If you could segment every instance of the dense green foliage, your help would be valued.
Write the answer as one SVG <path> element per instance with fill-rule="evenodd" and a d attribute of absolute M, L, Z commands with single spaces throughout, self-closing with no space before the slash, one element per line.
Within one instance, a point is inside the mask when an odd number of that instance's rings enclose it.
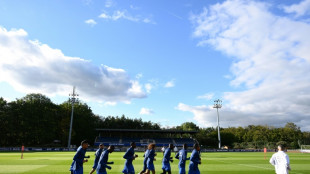
<path fill-rule="evenodd" d="M 260 149 L 266 147 L 270 149 L 274 149 L 279 144 L 283 144 L 290 148 L 299 148 L 299 144 L 310 144 L 310 132 L 302 132 L 299 127 L 293 123 L 289 122 L 282 128 L 277 128 L 265 125 L 266 126 L 258 125 L 250 125 L 246 127 L 237 127 L 221 128 L 220 131 L 222 146 L 227 146 L 231 148 L 249 148 Z M 218 146 L 218 132 L 217 127 L 215 128 L 211 127 L 207 128 L 201 128 L 197 127 L 194 123 L 190 122 L 186 122 L 181 125 L 176 127 L 176 129 L 183 130 L 194 130 L 198 131 L 196 138 L 203 146 L 211 148 Z M 191 135 L 187 135 L 188 137 Z"/>
<path fill-rule="evenodd" d="M 24 97 L 15 101 L 8 102 L 0 97 L 0 125 L 1 129 L 0 134 L 0 147 L 6 146 L 7 147 L 24 145 L 29 146 L 66 146 L 67 144 L 71 114 L 71 105 L 68 101 L 58 105 L 53 103 L 50 99 L 43 95 L 39 94 L 29 94 Z M 221 128 L 221 134 L 222 144 L 234 148 L 261 148 L 266 147 L 274 149 L 277 143 L 284 143 L 290 148 L 299 148 L 299 144 L 310 144 L 310 133 L 301 131 L 299 127 L 293 123 L 288 123 L 282 128 L 277 128 L 268 126 L 256 125 L 250 125 L 246 127 L 237 127 Z M 118 117 L 109 116 L 103 117 L 93 114 L 91 108 L 84 103 L 79 102 L 74 104 L 74 114 L 72 134 L 72 144 L 78 145 L 82 139 L 86 139 L 93 141 L 98 134 L 95 129 L 97 128 L 112 129 L 153 129 L 157 130 L 162 129 L 159 124 L 150 122 L 145 122 L 141 119 L 131 119 L 124 116 Z M 170 129 L 198 131 L 195 137 L 204 147 L 217 147 L 218 142 L 217 128 L 210 127 L 208 128 L 200 128 L 192 122 L 186 122 L 181 125 Z M 60 140 L 60 144 L 55 144 L 55 140 Z M 189 137 L 192 135 L 182 135 L 182 137 Z M 157 135 L 150 135 L 155 137 Z"/>
<path fill-rule="evenodd" d="M 211 152 L 213 153 L 201 153 L 202 163 L 199 167 L 201 173 L 205 174 L 274 174 L 275 172 L 273 166 L 269 164 L 269 159 L 273 153 L 267 153 L 265 160 L 263 152 L 230 152 L 232 153 L 225 152 L 217 153 Z M 24 153 L 24 159 L 20 159 L 21 153 L 0 153 L 0 174 L 16 173 L 31 174 L 58 174 L 69 173 L 69 169 L 75 152 L 42 152 Z M 302 174 L 309 174 L 310 170 L 309 166 L 310 162 L 310 154 L 294 153 L 288 153 L 290 159 L 292 171 L 289 173 Z M 107 171 L 110 174 L 119 174 L 123 170 L 125 159 L 123 159 L 124 152 L 114 152 L 109 155 L 109 161 L 113 161 L 112 169 Z M 143 153 L 138 152 L 138 158 L 132 162 L 136 173 L 140 172 L 143 166 Z M 91 157 L 87 163 L 84 163 L 84 173 L 89 173 L 93 165 L 94 157 L 94 152 L 87 151 L 86 155 L 90 155 Z M 157 152 L 156 160 L 154 162 L 156 173 L 161 173 L 162 161 L 162 153 Z M 171 170 L 174 174 L 178 173 L 178 160 L 174 159 L 174 161 L 171 165 Z M 188 171 L 189 162 L 187 160 L 186 167 L 186 171 Z M 174 156 L 174 152 L 170 155 Z M 189 152 L 188 157 L 191 155 Z"/>
<path fill-rule="evenodd" d="M 59 105 L 52 103 L 50 99 L 43 95 L 39 94 L 27 94 L 29 95 L 15 101 L 9 102 L 9 103 L 2 98 L 0 98 L 0 126 L 2 130 L 0 132 L 0 147 L 6 146 L 7 147 L 24 145 L 27 146 L 67 146 L 71 115 L 72 106 L 69 102 L 65 102 Z M 107 128 L 148 129 L 160 129 L 160 125 L 152 122 L 143 122 L 142 119 L 131 119 L 127 118 L 123 115 L 122 117 L 100 117 L 94 114 L 91 109 L 87 104 L 79 102 L 74 104 L 74 113 L 71 144 L 79 145 L 82 139 L 86 139 L 93 141 L 98 134 L 95 129 L 98 128 Z M 56 140 L 60 141 L 60 144 L 54 144 L 55 139 Z"/>
<path fill-rule="evenodd" d="M 276 148 L 277 144 L 283 144 L 290 148 L 299 148 L 299 143 L 304 144 L 306 139 L 303 136 L 310 133 L 305 132 L 301 132 L 300 128 L 293 123 L 288 123 L 282 128 L 277 128 L 269 126 L 254 125 L 250 125 L 246 127 L 237 127 L 223 128 L 220 130 L 221 134 L 222 145 L 225 145 L 234 148 L 262 148 L 266 147 L 270 149 Z M 199 138 L 202 142 L 206 142 L 206 145 L 212 146 L 216 146 L 217 142 L 217 130 L 210 128 L 200 130 Z"/>

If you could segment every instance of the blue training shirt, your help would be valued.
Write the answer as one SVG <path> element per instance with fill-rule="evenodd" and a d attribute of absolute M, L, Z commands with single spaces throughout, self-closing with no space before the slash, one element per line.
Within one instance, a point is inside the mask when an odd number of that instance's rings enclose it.
<path fill-rule="evenodd" d="M 105 169 L 110 167 L 106 164 L 113 164 L 113 162 L 108 162 L 109 152 L 107 149 L 103 151 L 98 162 L 97 170 L 101 171 L 105 171 L 107 170 Z"/>
<path fill-rule="evenodd" d="M 82 146 L 79 146 L 75 155 L 73 158 L 73 163 L 72 170 L 77 170 L 83 167 L 83 161 L 85 157 L 86 151 L 86 149 L 83 149 Z"/>
<path fill-rule="evenodd" d="M 165 163 L 169 163 L 171 154 L 171 149 L 169 148 L 168 147 L 165 151 L 163 159 L 164 164 Z"/>
<path fill-rule="evenodd" d="M 188 160 L 191 158 L 187 158 L 187 150 L 183 149 L 182 149 L 176 154 L 175 158 L 178 158 L 179 160 L 179 166 L 181 167 L 185 167 L 186 163 L 186 160 Z"/>
<path fill-rule="evenodd" d="M 150 150 L 148 149 L 147 149 L 144 154 L 144 161 L 143 161 L 145 165 L 147 162 Z"/>
<path fill-rule="evenodd" d="M 135 158 L 134 155 L 134 149 L 135 148 L 132 147 L 128 148 L 128 149 L 123 157 L 125 160 L 126 158 L 126 163 L 129 164 L 131 164 L 134 158 Z"/>
<path fill-rule="evenodd" d="M 200 162 L 200 155 L 199 153 L 195 148 L 192 152 L 190 159 L 190 168 L 193 167 L 191 168 L 195 170 L 198 169 L 198 165 Z"/>
<path fill-rule="evenodd" d="M 99 148 L 95 153 L 95 157 L 94 164 L 97 164 L 99 161 L 101 155 L 103 151 L 103 149 Z"/>
<path fill-rule="evenodd" d="M 153 163 L 153 161 L 155 157 L 155 150 L 154 149 L 150 149 L 148 155 L 147 159 L 148 157 L 147 163 L 150 163 L 148 164 Z"/>

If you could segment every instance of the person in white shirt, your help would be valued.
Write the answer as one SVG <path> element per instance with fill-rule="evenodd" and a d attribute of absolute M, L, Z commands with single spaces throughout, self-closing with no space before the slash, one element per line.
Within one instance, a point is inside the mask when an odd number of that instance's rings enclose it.
<path fill-rule="evenodd" d="M 175 156 L 178 151 L 178 149 L 176 146 L 174 148 Z"/>
<path fill-rule="evenodd" d="M 276 174 L 288 174 L 291 169 L 290 167 L 290 163 L 288 155 L 283 151 L 284 149 L 283 145 L 279 145 L 278 148 L 278 152 L 272 155 L 269 162 L 274 166 L 275 166 L 275 170 Z"/>
<path fill-rule="evenodd" d="M 165 148 L 164 145 L 161 149 L 161 150 L 163 153 L 164 155 L 165 151 Z"/>

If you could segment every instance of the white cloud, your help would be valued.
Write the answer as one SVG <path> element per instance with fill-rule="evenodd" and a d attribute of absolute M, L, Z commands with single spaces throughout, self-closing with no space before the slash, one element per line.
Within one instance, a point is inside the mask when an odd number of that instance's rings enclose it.
<path fill-rule="evenodd" d="M 109 8 L 115 5 L 115 2 L 112 0 L 106 0 L 105 3 L 105 7 L 108 8 Z"/>
<path fill-rule="evenodd" d="M 115 21 L 122 18 L 128 19 L 126 17 L 128 16 L 125 15 L 125 11 L 121 11 L 117 10 L 116 12 L 115 10 L 111 18 L 113 19 L 111 20 L 115 20 Z"/>
<path fill-rule="evenodd" d="M 142 75 L 144 74 L 140 73 L 136 75 L 136 79 L 140 79 L 144 76 Z"/>
<path fill-rule="evenodd" d="M 142 89 L 138 81 L 130 79 L 125 70 L 109 67 L 105 65 L 95 66 L 90 61 L 77 57 L 73 57 L 65 56 L 61 50 L 55 49 L 48 46 L 37 41 L 28 40 L 26 31 L 22 29 L 9 31 L 0 26 L 0 82 L 5 82 L 11 85 L 17 91 L 25 93 L 36 92 L 48 95 L 58 95 L 67 96 L 68 92 L 72 90 L 72 86 L 76 86 L 81 99 L 86 99 L 95 101 L 114 102 L 129 102 L 134 98 L 141 98 L 146 97 L 146 93 Z"/>
<path fill-rule="evenodd" d="M 154 24 L 154 25 L 157 23 L 150 18 L 145 18 L 141 21 L 144 23 L 149 24 Z"/>
<path fill-rule="evenodd" d="M 15 101 L 13 99 L 9 98 L 3 97 L 4 100 L 9 103 L 10 102 Z"/>
<path fill-rule="evenodd" d="M 201 96 L 196 97 L 199 99 L 203 99 L 210 100 L 214 97 L 214 94 L 212 93 L 208 93 Z"/>
<path fill-rule="evenodd" d="M 130 5 L 130 8 L 133 10 L 139 10 L 140 8 L 140 7 L 132 5 Z"/>
<path fill-rule="evenodd" d="M 144 21 L 142 22 L 147 23 L 151 23 L 152 21 L 150 19 L 146 18 L 142 20 Z"/>
<path fill-rule="evenodd" d="M 154 113 L 155 112 L 151 109 L 145 108 L 141 108 L 140 113 L 140 115 L 150 115 Z"/>
<path fill-rule="evenodd" d="M 193 33 L 194 37 L 200 38 L 198 45 L 202 46 L 206 45 L 210 45 L 217 50 L 226 54 L 234 60 L 231 66 L 231 85 L 244 90 L 239 92 L 228 92 L 224 93 L 225 109 L 227 116 L 227 125 L 231 122 L 241 125 L 254 124 L 262 124 L 283 125 L 289 121 L 294 122 L 303 128 L 310 130 L 310 89 L 310 68 L 310 25 L 307 23 L 276 15 L 270 10 L 271 5 L 263 2 L 240 0 L 231 0 L 216 4 L 204 9 L 202 13 L 197 15 L 193 15 L 191 19 L 195 29 Z M 208 122 L 208 112 L 204 112 L 203 121 Z M 189 111 L 197 115 L 197 110 L 193 105 Z"/>
<path fill-rule="evenodd" d="M 153 87 L 150 83 L 146 83 L 148 84 L 145 84 L 145 86 L 147 93 L 150 93 Z"/>
<path fill-rule="evenodd" d="M 283 6 L 284 11 L 287 13 L 295 13 L 295 16 L 298 17 L 305 15 L 309 15 L 310 13 L 310 0 L 303 0 L 305 1 L 301 1 L 299 4 L 295 4 L 288 6 Z"/>
<path fill-rule="evenodd" d="M 278 115 L 267 114 L 263 115 L 259 113 L 250 113 L 242 112 L 233 109 L 225 105 L 219 110 L 220 127 L 234 127 L 252 125 L 263 125 L 267 124 L 277 126 L 284 126 L 288 122 L 294 122 L 300 125 L 301 123 L 300 121 L 296 122 L 297 119 L 289 117 L 284 118 L 287 120 L 281 122 L 276 118 Z M 182 111 L 191 112 L 194 116 L 193 118 L 199 126 L 204 127 L 217 127 L 217 110 L 211 105 L 192 106 L 181 103 L 175 108 Z M 306 125 L 302 128 L 309 130 L 310 126 Z"/>
<path fill-rule="evenodd" d="M 114 106 L 118 103 L 114 102 L 106 102 L 105 101 L 104 106 Z"/>
<path fill-rule="evenodd" d="M 96 21 L 92 19 L 89 19 L 85 21 L 85 23 L 90 25 L 93 26 L 97 24 L 97 22 Z"/>
<path fill-rule="evenodd" d="M 93 1 L 91 0 L 83 0 L 83 2 L 87 5 L 89 5 L 93 3 Z"/>
<path fill-rule="evenodd" d="M 115 21 L 119 20 L 120 19 L 124 19 L 135 22 L 139 22 L 140 19 L 136 17 L 134 17 L 127 13 L 127 11 L 125 10 L 123 11 L 118 10 L 114 11 L 112 15 L 110 15 L 106 12 L 103 13 L 99 15 L 99 18 L 108 19 Z"/>
<path fill-rule="evenodd" d="M 111 16 L 108 12 L 104 12 L 102 13 L 97 17 L 102 18 L 108 20 L 119 21 L 117 20 L 123 19 L 128 20 L 134 22 L 141 22 L 145 23 L 156 24 L 155 22 L 148 18 L 142 18 L 140 15 L 134 16 L 127 12 L 127 10 L 115 10 Z"/>
<path fill-rule="evenodd" d="M 179 103 L 176 109 L 183 111 L 192 112 L 194 115 L 194 119 L 197 123 L 199 126 L 208 127 L 214 126 L 212 121 L 210 121 L 210 117 L 207 117 L 208 114 L 211 109 L 211 108 L 205 105 L 199 106 L 190 106 L 183 103 Z"/>
<path fill-rule="evenodd" d="M 102 13 L 97 17 L 105 19 L 110 19 L 112 17 L 110 16 L 105 12 L 103 13 Z"/>
<path fill-rule="evenodd" d="M 163 86 L 166 88 L 170 88 L 175 86 L 175 80 L 173 80 L 166 82 L 167 83 Z"/>
<path fill-rule="evenodd" d="M 157 89 L 158 89 L 159 85 L 159 81 L 156 79 L 152 79 L 148 80 L 148 81 L 144 86 L 147 93 L 150 94 L 152 90 Z"/>

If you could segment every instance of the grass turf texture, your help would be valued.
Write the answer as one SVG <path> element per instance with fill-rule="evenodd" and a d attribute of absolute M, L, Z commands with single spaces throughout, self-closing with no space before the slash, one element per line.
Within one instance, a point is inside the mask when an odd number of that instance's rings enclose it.
<path fill-rule="evenodd" d="M 0 152 L 0 174 L 20 173 L 25 174 L 53 174 L 51 173 L 60 174 L 69 174 L 68 170 L 75 152 L 28 152 L 24 153 L 24 159 L 20 159 L 21 155 L 20 153 L 8 152 Z M 273 153 L 267 153 L 267 157 L 265 160 L 262 152 L 220 152 L 216 153 L 201 153 L 202 163 L 199 167 L 202 174 L 258 174 L 274 174 L 274 167 L 269 164 L 269 159 Z M 289 174 L 310 174 L 310 154 L 294 153 L 288 153 L 291 163 L 292 170 Z M 120 174 L 122 170 L 125 161 L 122 157 L 125 152 L 114 152 L 109 155 L 109 161 L 113 161 L 112 170 L 108 170 L 108 174 Z M 143 153 L 136 153 L 140 156 L 133 162 L 136 173 L 141 171 L 143 163 Z M 88 174 L 92 167 L 94 158 L 94 152 L 88 152 L 85 154 L 91 156 L 90 161 L 84 164 L 84 173 Z M 161 162 L 163 154 L 161 152 L 157 152 L 155 164 L 156 173 L 161 173 Z M 174 159 L 174 161 L 171 165 L 172 169 L 172 173 L 177 174 L 178 172 L 178 160 Z M 188 166 L 189 162 L 188 161 L 186 169 L 188 173 Z M 189 152 L 188 157 L 191 156 Z M 174 153 L 172 153 L 173 157 Z"/>

